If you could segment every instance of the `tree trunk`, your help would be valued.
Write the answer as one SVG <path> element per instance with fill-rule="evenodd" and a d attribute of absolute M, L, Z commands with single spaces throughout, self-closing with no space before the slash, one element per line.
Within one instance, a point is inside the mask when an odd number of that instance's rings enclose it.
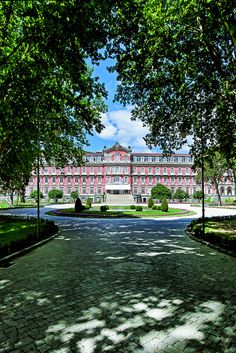
<path fill-rule="evenodd" d="M 11 190 L 10 195 L 11 206 L 13 206 L 14 198 L 14 191 L 12 191 Z"/>
<path fill-rule="evenodd" d="M 219 186 L 217 182 L 216 181 L 215 186 L 216 190 L 218 199 L 220 204 L 220 206 L 222 206 L 221 195 L 220 196 Z"/>

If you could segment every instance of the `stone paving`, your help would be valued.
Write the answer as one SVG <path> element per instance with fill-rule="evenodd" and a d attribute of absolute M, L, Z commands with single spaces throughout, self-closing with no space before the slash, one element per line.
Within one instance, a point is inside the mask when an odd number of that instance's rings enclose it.
<path fill-rule="evenodd" d="M 236 353 L 236 273 L 235 258 L 216 251 L 192 240 L 185 235 L 184 230 L 189 220 L 183 219 L 169 221 L 157 220 L 106 220 L 92 219 L 80 220 L 57 217 L 62 232 L 54 240 L 24 256 L 16 259 L 10 268 L 0 268 L 0 353 L 24 353 L 36 352 L 65 353 L 69 352 L 88 353 Z"/>

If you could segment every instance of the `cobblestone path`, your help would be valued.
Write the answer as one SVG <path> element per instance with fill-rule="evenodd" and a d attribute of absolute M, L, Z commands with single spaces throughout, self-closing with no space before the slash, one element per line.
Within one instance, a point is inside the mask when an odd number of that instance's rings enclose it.
<path fill-rule="evenodd" d="M 236 272 L 235 259 L 211 249 L 189 239 L 183 232 L 188 220 L 169 221 L 143 220 L 78 220 L 57 218 L 62 230 L 57 238 L 30 253 L 15 260 L 11 268 L 0 268 L 0 353 L 36 352 L 65 353 L 69 352 L 88 353 L 218 353 L 236 353 L 236 322 L 235 318 L 236 290 Z"/>

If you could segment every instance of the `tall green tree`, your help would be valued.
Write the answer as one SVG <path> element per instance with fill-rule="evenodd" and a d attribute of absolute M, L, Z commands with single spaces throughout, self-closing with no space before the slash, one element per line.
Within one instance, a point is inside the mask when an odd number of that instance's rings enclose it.
<path fill-rule="evenodd" d="M 157 199 L 161 201 L 163 199 L 170 199 L 172 197 L 172 193 L 170 189 L 164 185 L 162 184 L 157 184 L 157 185 L 153 187 L 151 191 L 151 195 L 153 199 Z"/>
<path fill-rule="evenodd" d="M 192 135 L 194 143 L 193 153 L 198 156 L 201 152 L 203 138 L 205 147 L 217 146 L 230 161 L 235 156 L 236 146 L 236 61 L 236 33 L 235 0 L 189 0 L 130 0 L 115 13 L 112 29 L 115 38 L 110 49 L 115 54 L 117 61 L 115 66 L 120 84 L 118 90 L 117 97 L 123 104 L 132 103 L 134 107 L 131 117 L 141 119 L 145 125 L 149 125 L 151 132 L 146 137 L 146 141 L 149 146 L 155 146 L 159 145 L 167 152 L 181 147 L 185 143 L 187 135 Z"/>
<path fill-rule="evenodd" d="M 222 205 L 222 201 L 221 197 L 220 186 L 221 183 L 224 183 L 224 174 L 227 174 L 228 168 L 226 160 L 219 152 L 216 152 L 212 151 L 209 155 L 205 157 L 204 162 L 204 181 L 206 184 L 210 184 L 215 189 L 220 205 Z M 201 183 L 202 177 L 201 171 L 196 175 L 196 181 Z M 196 161 L 197 165 L 198 161 Z"/>
<path fill-rule="evenodd" d="M 70 0 L 30 0 L 26 1 L 0 0 L 0 114 L 1 118 L 0 135 L 0 183 L 12 183 L 14 171 L 21 168 L 26 160 L 27 164 L 24 168 L 30 172 L 33 163 L 39 151 L 44 161 L 49 161 L 53 159 L 55 163 L 63 164 L 71 158 L 79 164 L 82 159 L 82 148 L 86 141 L 86 133 L 91 133 L 93 129 L 100 131 L 102 127 L 100 120 L 100 114 L 105 108 L 103 101 L 106 93 L 103 85 L 98 82 L 98 78 L 92 76 L 92 71 L 86 63 L 89 58 L 94 65 L 102 58 L 100 50 L 107 43 L 108 24 L 109 14 L 115 2 L 99 0 L 88 1 Z M 7 164 L 11 167 L 8 174 L 4 171 Z"/>

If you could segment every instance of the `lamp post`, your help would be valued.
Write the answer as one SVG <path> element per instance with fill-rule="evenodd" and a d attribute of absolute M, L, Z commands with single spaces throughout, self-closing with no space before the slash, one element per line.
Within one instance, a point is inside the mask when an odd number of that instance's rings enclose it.
<path fill-rule="evenodd" d="M 201 177 L 202 181 L 201 185 L 202 191 L 202 227 L 203 237 L 205 234 L 205 200 L 204 181 L 204 145 L 203 128 L 203 118 L 201 114 Z"/>

